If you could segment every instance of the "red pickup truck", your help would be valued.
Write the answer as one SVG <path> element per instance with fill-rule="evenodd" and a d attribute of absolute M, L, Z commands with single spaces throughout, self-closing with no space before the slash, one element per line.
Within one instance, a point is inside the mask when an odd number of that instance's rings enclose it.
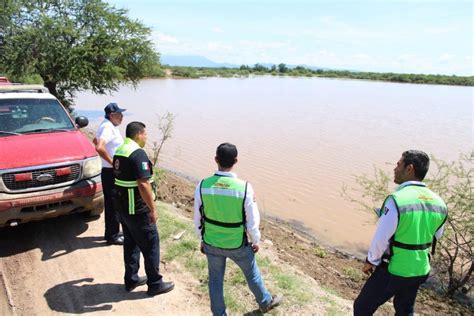
<path fill-rule="evenodd" d="M 7 81 L 0 84 L 0 227 L 17 225 L 21 223 L 77 212 L 88 212 L 92 217 L 102 214 L 104 204 L 100 174 L 101 170 L 101 162 L 92 144 L 78 128 L 87 126 L 88 122 L 87 118 L 81 116 L 76 118 L 74 122 L 60 102 L 41 85 L 22 85 L 12 84 Z"/>

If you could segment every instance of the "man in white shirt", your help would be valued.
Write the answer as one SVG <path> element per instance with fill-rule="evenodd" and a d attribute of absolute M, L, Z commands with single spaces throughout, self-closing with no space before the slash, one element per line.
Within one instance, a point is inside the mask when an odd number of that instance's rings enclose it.
<path fill-rule="evenodd" d="M 120 133 L 117 127 L 122 123 L 123 117 L 123 113 L 126 109 L 121 108 L 115 103 L 110 103 L 104 108 L 105 114 L 105 118 L 98 128 L 94 142 L 96 146 L 96 150 L 100 156 L 102 161 L 102 171 L 101 176 L 104 196 L 105 220 L 105 232 L 104 237 L 108 245 L 122 245 L 124 240 L 120 232 L 120 224 L 118 214 L 114 208 L 112 192 L 114 188 L 114 177 L 112 165 L 112 160 L 116 150 L 123 142 L 123 138 Z"/>
<path fill-rule="evenodd" d="M 428 189 L 422 181 L 427 173 L 429 166 L 429 158 L 426 153 L 416 150 L 410 150 L 403 153 L 394 170 L 394 182 L 399 185 L 396 191 L 387 197 L 380 210 L 378 226 L 370 247 L 367 258 L 362 271 L 370 276 L 354 303 L 354 315 L 372 315 L 378 307 L 394 296 L 393 304 L 397 315 L 413 315 L 415 301 L 419 287 L 428 279 L 430 268 L 430 248 L 434 252 L 436 241 L 442 237 L 444 224 L 447 218 L 447 207 L 443 200 L 435 193 Z"/>
<path fill-rule="evenodd" d="M 230 258 L 240 267 L 262 313 L 269 311 L 281 303 L 282 296 L 272 296 L 265 287 L 255 259 L 255 254 L 259 249 L 259 244 L 261 235 L 259 229 L 260 217 L 253 190 L 250 184 L 237 178 L 236 174 L 232 172 L 233 167 L 237 160 L 237 149 L 234 144 L 224 143 L 217 147 L 215 161 L 219 169 L 214 175 L 201 181 L 198 185 L 195 192 L 194 219 L 197 234 L 201 240 L 201 251 L 207 256 L 209 276 L 209 292 L 211 303 L 211 310 L 214 315 L 226 315 L 226 310 L 223 293 L 223 287 L 226 259 Z"/>

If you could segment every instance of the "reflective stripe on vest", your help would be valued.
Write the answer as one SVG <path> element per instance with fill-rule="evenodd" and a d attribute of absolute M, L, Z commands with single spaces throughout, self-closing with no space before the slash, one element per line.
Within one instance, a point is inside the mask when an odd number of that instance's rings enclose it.
<path fill-rule="evenodd" d="M 245 239 L 245 217 L 244 206 L 247 184 L 246 182 L 232 177 L 220 176 L 216 175 L 205 179 L 201 183 L 200 192 L 202 201 L 201 214 L 203 220 L 201 229 L 204 242 L 215 247 L 227 249 L 235 249 L 241 247 Z"/>
<path fill-rule="evenodd" d="M 134 188 L 139 186 L 136 180 L 132 181 L 122 180 L 115 177 L 115 185 L 120 187 L 127 188 L 128 206 L 128 210 L 130 215 L 135 215 L 135 203 Z M 135 151 L 141 148 L 136 142 L 131 139 L 127 137 L 122 145 L 118 147 L 115 153 L 115 156 L 119 156 L 127 158 Z"/>
<path fill-rule="evenodd" d="M 401 188 L 391 195 L 396 204 L 399 218 L 397 228 L 390 244 L 391 254 L 388 270 L 391 274 L 403 277 L 410 277 L 423 276 L 428 274 L 430 270 L 429 255 L 429 249 L 432 244 L 436 231 L 443 225 L 447 217 L 447 207 L 443 200 L 437 195 L 423 185 L 408 185 Z"/>

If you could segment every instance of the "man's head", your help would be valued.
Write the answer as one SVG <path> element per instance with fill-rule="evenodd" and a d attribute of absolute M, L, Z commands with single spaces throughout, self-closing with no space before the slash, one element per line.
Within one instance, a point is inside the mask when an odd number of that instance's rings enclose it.
<path fill-rule="evenodd" d="M 217 147 L 215 160 L 218 165 L 220 169 L 231 169 L 237 161 L 237 156 L 238 154 L 236 146 L 230 143 L 225 143 L 221 144 Z"/>
<path fill-rule="evenodd" d="M 126 137 L 134 140 L 139 146 L 143 148 L 145 146 L 147 139 L 146 127 L 144 123 L 136 121 L 129 123 L 126 128 Z"/>
<path fill-rule="evenodd" d="M 123 109 L 118 106 L 117 103 L 109 103 L 104 109 L 105 114 L 105 118 L 112 122 L 113 125 L 116 126 L 120 125 L 123 119 L 123 114 L 121 113 L 127 110 Z"/>
<path fill-rule="evenodd" d="M 402 156 L 394 169 L 394 182 L 398 184 L 408 181 L 422 181 L 425 177 L 428 171 L 429 167 L 429 156 L 425 153 L 421 151 L 417 150 L 409 150 L 404 152 L 403 152 Z"/>

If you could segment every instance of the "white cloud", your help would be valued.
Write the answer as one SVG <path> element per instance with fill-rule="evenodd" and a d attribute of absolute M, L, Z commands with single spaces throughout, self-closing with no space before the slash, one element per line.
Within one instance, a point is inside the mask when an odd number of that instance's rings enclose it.
<path fill-rule="evenodd" d="M 356 42 L 354 43 L 362 42 L 366 40 L 382 39 L 386 38 L 386 33 L 383 31 L 370 28 L 369 29 L 354 25 L 343 22 L 331 16 L 324 16 L 319 18 L 319 20 L 324 27 L 318 29 L 310 30 L 308 34 L 318 39 L 328 39 L 332 40 L 337 39 L 341 41 L 348 42 Z"/>
<path fill-rule="evenodd" d="M 158 32 L 154 32 L 153 35 L 157 43 L 157 44 L 168 43 L 178 44 L 179 42 L 175 37 L 165 34 Z"/>
<path fill-rule="evenodd" d="M 334 18 L 333 16 L 324 16 L 320 17 L 319 21 L 324 24 L 330 24 L 328 25 L 334 24 L 335 19 Z"/>
<path fill-rule="evenodd" d="M 333 58 L 337 56 L 332 52 L 331 52 L 324 50 L 320 50 L 317 55 L 319 55 L 320 57 L 329 58 Z"/>
<path fill-rule="evenodd" d="M 395 59 L 395 61 L 400 63 L 413 62 L 416 58 L 417 60 L 417 56 L 413 54 L 403 54 L 399 56 Z"/>
<path fill-rule="evenodd" d="M 223 30 L 219 27 L 213 27 L 211 30 L 212 32 L 217 33 L 223 33 Z"/>
<path fill-rule="evenodd" d="M 234 48 L 232 46 L 228 45 L 218 42 L 208 42 L 207 45 L 207 50 L 210 51 L 216 51 L 220 52 L 225 51 L 230 51 Z"/>
<path fill-rule="evenodd" d="M 447 63 L 453 60 L 455 56 L 447 53 L 445 53 L 439 57 L 438 60 L 439 63 Z"/>
<path fill-rule="evenodd" d="M 273 49 L 279 49 L 288 46 L 288 42 L 278 41 L 264 42 L 266 41 L 250 41 L 244 40 L 246 41 L 239 41 L 239 45 L 242 47 L 256 49 L 256 50 Z"/>
<path fill-rule="evenodd" d="M 353 56 L 354 59 L 363 60 L 370 60 L 371 58 L 372 57 L 368 55 L 363 53 L 358 53 Z"/>
<path fill-rule="evenodd" d="M 454 32 L 458 30 L 458 27 L 456 26 L 447 26 L 445 27 L 436 27 L 426 28 L 424 31 L 425 33 L 437 35 L 441 34 L 445 34 L 450 32 Z"/>

